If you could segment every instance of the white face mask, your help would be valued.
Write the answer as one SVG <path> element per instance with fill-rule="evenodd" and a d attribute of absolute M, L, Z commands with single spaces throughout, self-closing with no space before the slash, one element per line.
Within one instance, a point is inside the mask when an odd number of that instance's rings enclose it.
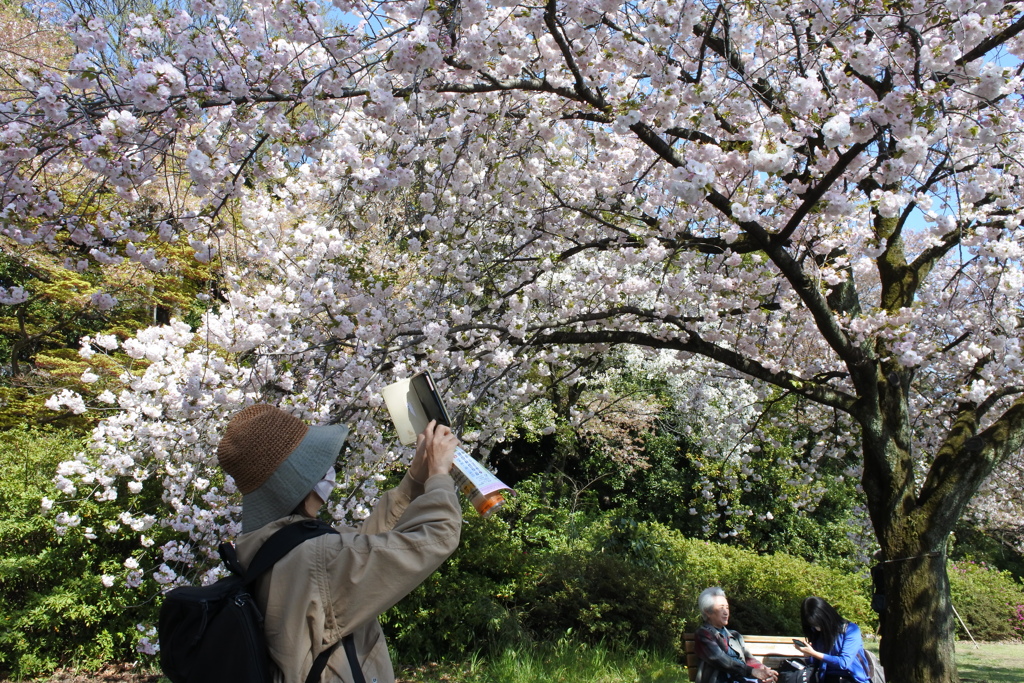
<path fill-rule="evenodd" d="M 325 503 L 329 498 L 331 493 L 336 484 L 336 476 L 334 467 L 332 465 L 328 470 L 324 476 L 314 487 L 314 491 Z"/>

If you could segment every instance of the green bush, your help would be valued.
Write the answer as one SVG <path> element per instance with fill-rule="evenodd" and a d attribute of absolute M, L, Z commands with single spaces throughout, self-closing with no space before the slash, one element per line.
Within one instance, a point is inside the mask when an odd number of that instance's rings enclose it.
<path fill-rule="evenodd" d="M 752 551 L 686 538 L 670 530 L 651 525 L 647 531 L 657 546 L 661 547 L 671 571 L 685 580 L 687 592 L 683 603 L 689 630 L 701 623 L 696 601 L 701 590 L 708 586 L 718 585 L 725 590 L 733 607 L 731 622 L 736 629 L 749 634 L 784 635 L 800 633 L 800 606 L 803 599 L 811 594 L 826 598 L 845 618 L 857 623 L 868 632 L 875 629 L 877 620 L 870 608 L 870 587 L 867 577 L 849 574 L 784 554 L 760 555 Z"/>
<path fill-rule="evenodd" d="M 1007 571 L 1000 571 L 981 562 L 960 561 L 950 563 L 948 567 L 952 603 L 975 639 L 991 641 L 1018 639 L 1024 636 L 1024 586 Z M 958 619 L 957 624 L 958 637 L 968 637 Z"/>
<path fill-rule="evenodd" d="M 668 584 L 669 577 L 654 568 L 634 565 L 625 558 L 598 552 L 579 552 L 552 555 L 539 582 L 522 597 L 531 608 L 524 611 L 524 625 L 540 639 L 551 641 L 566 633 L 574 633 L 577 638 L 592 644 L 603 642 L 624 646 L 632 644 L 657 651 L 670 652 L 676 649 L 683 630 L 683 621 L 679 613 L 677 597 L 681 586 Z"/>
<path fill-rule="evenodd" d="M 586 513 L 545 506 L 528 484 L 506 510 L 486 521 L 468 511 L 461 546 L 449 562 L 384 617 L 383 622 L 399 663 L 460 658 L 477 651 L 489 653 L 539 642 L 555 642 L 569 633 L 580 642 L 682 654 L 682 634 L 700 624 L 696 601 L 701 590 L 712 585 L 723 586 L 733 606 L 733 625 L 745 633 L 792 635 L 800 634 L 799 609 L 803 597 L 814 594 L 827 598 L 845 616 L 870 631 L 875 628 L 866 579 L 784 555 L 761 556 L 753 552 L 683 537 L 680 533 L 657 523 L 640 523 L 610 514 L 592 517 Z"/>
<path fill-rule="evenodd" d="M 1004 536 L 1005 532 L 998 529 L 988 529 L 977 526 L 971 521 L 962 519 L 957 524 L 948 544 L 948 557 L 955 563 L 966 561 L 983 562 L 991 568 L 1008 571 L 1020 581 L 1024 581 L 1024 553 L 1018 551 Z"/>
<path fill-rule="evenodd" d="M 535 579 L 534 557 L 524 552 L 521 540 L 515 536 L 507 520 L 499 516 L 483 519 L 467 504 L 464 510 L 464 523 L 459 547 L 449 560 L 410 594 L 380 618 L 395 656 L 399 662 L 437 661 L 458 658 L 485 649 L 492 649 L 503 644 L 522 642 L 525 638 L 515 612 L 515 597 L 522 592 L 524 583 Z"/>
<path fill-rule="evenodd" d="M 91 541 L 86 538 L 90 525 L 97 524 L 93 502 L 88 497 L 78 502 L 74 512 L 80 516 L 81 524 L 58 536 L 54 531 L 52 513 L 44 514 L 40 504 L 45 496 L 53 496 L 52 481 L 58 462 L 72 458 L 75 451 L 82 448 L 81 440 L 71 433 L 24 430 L 7 430 L 0 446 L 0 509 L 6 510 L 0 521 L 0 677 L 22 678 L 50 672 L 61 665 L 99 668 L 111 661 L 135 660 L 133 647 L 139 636 L 136 626 L 153 609 L 146 597 L 124 586 L 119 589 L 106 588 L 100 579 L 104 573 L 122 574 L 121 560 L 132 552 L 124 543 Z"/>
<path fill-rule="evenodd" d="M 531 613 L 543 614 L 545 623 L 574 628 L 575 633 L 622 642 L 631 640 L 643 648 L 680 650 L 682 632 L 694 630 L 701 622 L 696 603 L 700 592 L 708 586 L 720 586 L 726 591 L 733 608 L 731 624 L 740 631 L 751 634 L 784 635 L 800 633 L 799 609 L 804 596 L 819 595 L 830 601 L 847 618 L 872 631 L 876 622 L 869 606 L 867 580 L 781 554 L 767 556 L 728 546 L 687 538 L 663 525 L 612 518 L 594 525 L 589 545 L 572 555 L 556 560 L 531 598 L 535 605 Z"/>
<path fill-rule="evenodd" d="M 585 644 L 681 655 L 681 635 L 700 624 L 696 601 L 701 590 L 715 584 L 726 590 L 733 607 L 732 626 L 747 634 L 795 635 L 800 633 L 799 606 L 805 595 L 820 595 L 835 605 L 842 615 L 872 632 L 877 624 L 868 604 L 868 579 L 783 554 L 762 555 L 747 550 L 686 537 L 662 523 L 634 521 L 617 510 L 603 512 L 585 495 L 550 502 L 538 480 L 519 483 L 519 494 L 492 518 L 482 519 L 467 506 L 461 546 L 446 564 L 381 619 L 398 662 L 463 661 L 477 652 L 525 651 L 566 638 Z M 47 673 L 60 666 L 96 668 L 111 662 L 138 659 L 139 623 L 154 623 L 157 604 L 150 588 L 128 586 L 123 560 L 130 555 L 140 562 L 140 572 L 152 572 L 158 562 L 132 532 L 89 540 L 89 530 L 110 523 L 86 491 L 63 510 L 81 518 L 62 535 L 54 533 L 53 514 L 41 514 L 41 500 L 50 493 L 56 464 L 71 458 L 82 445 L 72 434 L 19 430 L 5 432 L 0 449 L 0 504 L 7 513 L 0 520 L 0 677 L 22 678 Z M 953 602 L 975 637 L 989 640 L 1024 637 L 1024 588 L 1009 574 L 973 562 L 958 562 L 949 568 Z M 131 498 L 133 506 L 159 506 L 161 492 L 158 486 Z M 174 531 L 155 527 L 144 532 L 157 539 Z M 101 576 L 119 577 L 112 587 L 104 587 Z"/>

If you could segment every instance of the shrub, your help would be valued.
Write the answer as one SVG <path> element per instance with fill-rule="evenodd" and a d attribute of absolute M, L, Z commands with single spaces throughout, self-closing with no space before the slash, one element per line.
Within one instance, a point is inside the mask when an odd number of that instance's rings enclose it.
<path fill-rule="evenodd" d="M 593 527 L 589 546 L 546 575 L 532 598 L 537 604 L 531 614 L 541 609 L 547 623 L 571 626 L 580 635 L 635 641 L 640 647 L 681 649 L 681 633 L 695 629 L 701 622 L 696 603 L 700 591 L 716 584 L 725 590 L 733 607 L 732 626 L 744 633 L 774 635 L 800 634 L 799 608 L 804 597 L 814 594 L 826 598 L 846 617 L 870 631 L 876 623 L 869 606 L 867 580 L 781 554 L 766 556 L 742 549 L 684 537 L 680 533 L 657 523 L 637 523 L 612 517 Z"/>
<path fill-rule="evenodd" d="M 52 517 L 43 514 L 41 503 L 47 494 L 52 495 L 52 480 L 58 462 L 70 459 L 82 443 L 73 433 L 26 430 L 7 430 L 0 448 L 0 508 L 6 511 L 0 523 L 0 676 L 27 677 L 49 672 L 62 665 L 97 668 L 109 662 L 134 659 L 133 646 L 139 635 L 135 625 L 153 608 L 143 595 L 131 589 L 112 590 L 103 585 L 102 574 L 124 572 L 119 560 L 132 552 L 124 544 L 110 541 L 100 543 L 88 540 L 89 526 L 97 523 L 93 503 L 87 498 L 79 502 L 76 511 L 82 522 L 62 536 L 54 533 Z"/>
<path fill-rule="evenodd" d="M 676 649 L 683 630 L 683 622 L 678 609 L 678 597 L 682 588 L 677 584 L 669 584 L 670 578 L 655 568 L 635 565 L 625 557 L 591 551 L 550 555 L 540 582 L 528 590 L 522 599 L 531 607 L 524 611 L 524 625 L 540 638 L 550 641 L 569 631 L 588 643 L 606 642 L 624 646 L 632 644 L 657 651 L 670 652 Z"/>
<path fill-rule="evenodd" d="M 730 623 L 739 631 L 752 634 L 787 635 L 800 633 L 800 606 L 804 597 L 816 594 L 832 603 L 843 617 L 857 623 L 867 631 L 873 631 L 877 620 L 869 605 L 870 586 L 867 578 L 811 563 L 782 553 L 761 555 L 751 551 L 688 538 L 665 528 L 651 525 L 648 531 L 657 546 L 662 548 L 671 570 L 687 582 L 683 605 L 689 630 L 701 623 L 696 601 L 701 590 L 708 586 L 718 585 L 725 590 L 733 607 Z"/>
<path fill-rule="evenodd" d="M 682 654 L 682 634 L 700 624 L 695 599 L 706 586 L 722 585 L 734 606 L 733 624 L 745 633 L 799 635 L 799 610 L 802 599 L 811 593 L 827 598 L 845 616 L 870 631 L 875 623 L 869 607 L 867 580 L 784 555 L 761 556 L 753 552 L 683 537 L 680 533 L 657 523 L 640 523 L 611 514 L 595 517 L 545 506 L 527 485 L 518 497 L 497 517 L 485 520 L 468 511 L 461 545 L 450 561 L 382 619 L 398 660 L 405 663 L 456 658 L 478 651 L 490 653 L 537 642 L 555 642 L 569 633 L 580 642 Z"/>
<path fill-rule="evenodd" d="M 869 605 L 868 579 L 780 553 L 768 555 L 687 537 L 660 523 L 636 521 L 616 511 L 603 512 L 581 498 L 576 506 L 546 502 L 539 483 L 526 480 L 504 510 L 486 520 L 466 506 L 462 542 L 450 560 L 381 619 L 398 662 L 462 660 L 476 652 L 497 653 L 510 649 L 525 651 L 566 638 L 585 644 L 682 655 L 681 636 L 701 623 L 695 600 L 703 588 L 717 584 L 725 590 L 733 606 L 732 625 L 746 634 L 799 635 L 799 605 L 806 595 L 821 595 L 869 633 L 877 624 Z M 152 572 L 156 566 L 135 534 L 88 540 L 89 528 L 110 522 L 87 494 L 67 510 L 81 519 L 62 536 L 55 534 L 51 517 L 40 514 L 40 502 L 49 490 L 56 462 L 69 459 L 80 444 L 72 435 L 34 431 L 9 431 L 0 447 L 0 503 L 8 514 L 0 520 L 0 676 L 29 677 L 71 664 L 93 669 L 104 663 L 137 659 L 135 648 L 144 637 L 135 625 L 154 621 L 156 605 L 152 590 L 126 582 L 122 558 L 131 555 L 141 562 L 140 570 Z M 1024 588 L 1009 574 L 975 562 L 957 562 L 949 570 L 953 602 L 976 638 L 993 640 L 1024 637 Z M 132 498 L 140 505 L 159 505 L 160 488 Z M 175 532 L 155 526 L 142 532 L 158 539 Z M 101 580 L 105 574 L 118 580 L 108 589 Z"/>
<path fill-rule="evenodd" d="M 950 563 L 948 569 L 952 603 L 974 638 L 988 641 L 1018 639 L 1024 636 L 1024 586 L 1007 571 L 1000 571 L 982 562 L 960 561 Z M 958 619 L 957 632 L 960 637 L 968 637 Z"/>
<path fill-rule="evenodd" d="M 459 547 L 447 562 L 398 604 L 381 617 L 381 622 L 397 660 L 401 662 L 436 661 L 462 657 L 483 649 L 494 649 L 504 644 L 518 643 L 526 639 L 515 612 L 515 597 L 522 592 L 524 583 L 535 580 L 534 556 L 525 553 L 520 539 L 514 535 L 508 521 L 497 516 L 484 520 L 464 501 L 464 523 Z"/>

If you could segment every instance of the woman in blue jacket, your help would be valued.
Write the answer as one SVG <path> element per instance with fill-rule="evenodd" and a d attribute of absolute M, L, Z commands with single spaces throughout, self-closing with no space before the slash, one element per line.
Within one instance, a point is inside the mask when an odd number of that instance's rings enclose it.
<path fill-rule="evenodd" d="M 857 624 L 844 620 L 827 601 L 812 595 L 804 600 L 801 611 L 802 628 L 809 646 L 799 648 L 804 654 L 817 660 L 818 675 L 817 680 L 823 683 L 870 683 L 867 660 L 863 652 L 863 641 L 861 631 Z"/>

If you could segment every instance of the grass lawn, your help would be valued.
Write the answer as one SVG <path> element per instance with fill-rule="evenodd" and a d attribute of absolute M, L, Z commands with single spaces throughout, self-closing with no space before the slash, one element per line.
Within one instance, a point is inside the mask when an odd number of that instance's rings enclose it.
<path fill-rule="evenodd" d="M 981 642 L 976 645 L 970 640 L 956 642 L 956 659 L 961 683 L 1024 683 L 1024 642 Z M 864 643 L 868 649 L 878 652 L 878 642 L 869 640 Z M 897 683 L 890 679 L 887 683 Z"/>
<path fill-rule="evenodd" d="M 685 667 L 671 659 L 644 652 L 621 653 L 603 648 L 562 642 L 557 644 L 522 650 L 510 650 L 493 659 L 472 659 L 459 663 L 433 664 L 417 667 L 398 667 L 397 676 L 398 683 L 688 683 Z M 1024 643 L 981 643 L 977 649 L 971 641 L 961 641 L 956 644 L 956 656 L 962 683 L 1024 683 Z M 63 671 L 45 680 L 51 683 L 168 683 L 155 672 L 141 672 L 112 667 L 106 671 L 95 673 Z M 869 641 L 868 648 L 877 650 L 876 644 Z"/>
<path fill-rule="evenodd" d="M 685 667 L 645 652 L 631 659 L 599 648 L 562 645 L 530 652 L 510 651 L 495 660 L 475 660 L 458 665 L 437 665 L 399 671 L 398 683 L 537 683 L 552 681 L 563 683 L 688 683 Z M 956 643 L 956 657 L 962 683 L 1024 683 L 1024 643 L 980 643 L 977 649 L 971 641 Z M 877 650 L 876 644 L 868 642 L 868 647 Z"/>
<path fill-rule="evenodd" d="M 563 643 L 562 647 L 544 648 L 529 653 L 511 650 L 494 660 L 473 660 L 460 665 L 434 665 L 414 670 L 410 669 L 399 672 L 398 683 L 538 683 L 552 681 L 563 683 L 684 683 L 688 681 L 685 668 L 668 660 L 642 652 L 632 659 L 603 649 L 577 645 L 566 647 Z M 1024 643 L 979 643 L 978 647 L 968 641 L 956 643 L 956 663 L 962 683 L 1024 683 Z M 877 644 L 868 642 L 868 647 L 878 651 Z"/>
<path fill-rule="evenodd" d="M 956 645 L 957 664 L 962 683 L 1021 683 L 1024 679 L 1024 643 L 980 643 L 978 650 L 971 641 L 958 641 Z"/>
<path fill-rule="evenodd" d="M 672 658 L 640 651 L 622 652 L 601 647 L 583 645 L 562 641 L 553 645 L 543 645 L 528 649 L 511 649 L 494 658 L 486 660 L 473 660 L 459 664 L 437 665 L 397 671 L 397 683 L 557 683 L 685 683 L 688 679 L 685 666 L 679 664 Z"/>

